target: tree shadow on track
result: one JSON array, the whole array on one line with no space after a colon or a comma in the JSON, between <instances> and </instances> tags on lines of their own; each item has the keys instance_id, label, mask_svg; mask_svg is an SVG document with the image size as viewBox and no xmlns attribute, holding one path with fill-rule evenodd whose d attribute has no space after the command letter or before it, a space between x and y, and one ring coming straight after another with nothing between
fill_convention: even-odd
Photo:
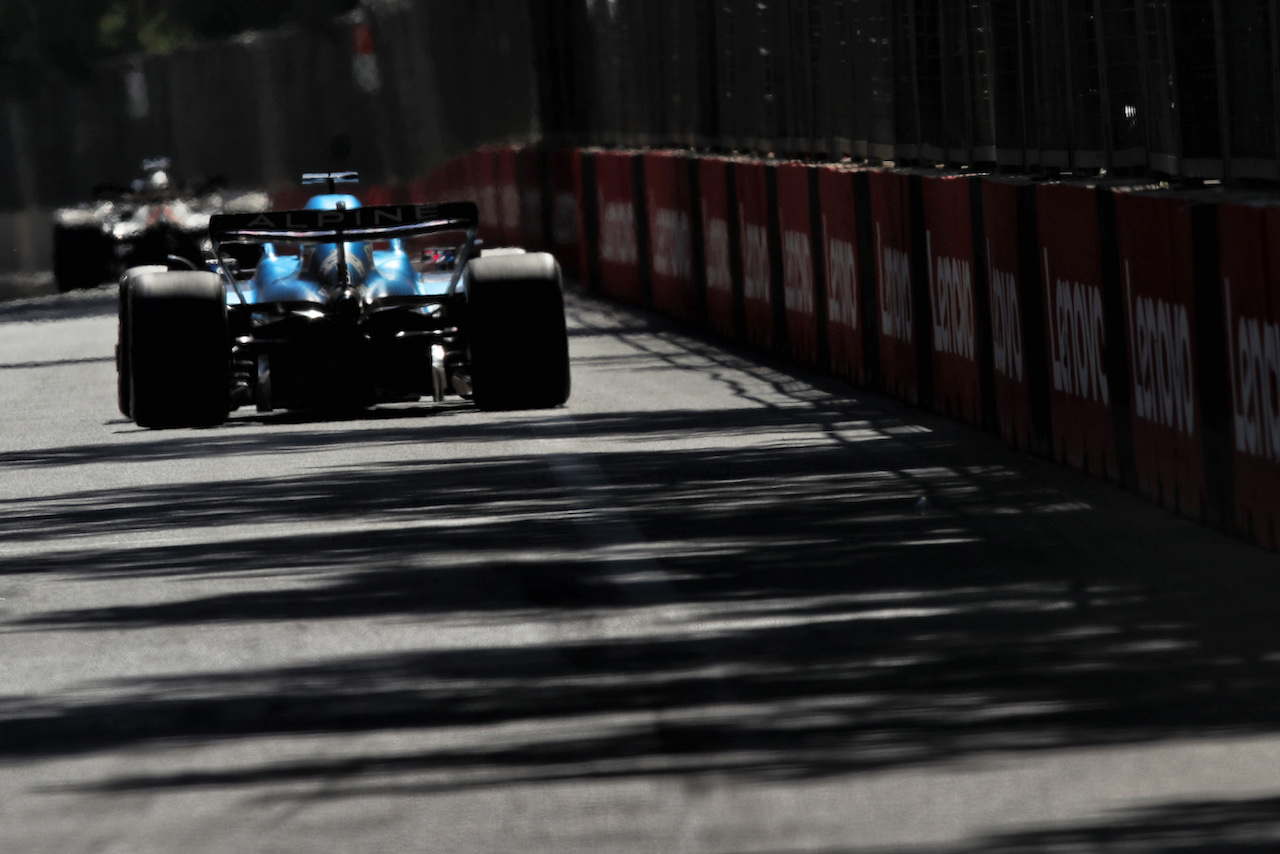
<instances>
[{"instance_id":1,"label":"tree shadow on track","mask_svg":"<svg viewBox=\"0 0 1280 854\"><path fill-rule=\"evenodd\" d=\"M796 413L781 410L669 411L658 413L575 414L571 409L562 414L529 413L497 414L486 421L457 417L477 414L471 403L401 405L347 413L286 412L262 414L236 413L230 421L217 428L194 430L148 431L131 427L123 431L132 441L107 441L80 445L0 452L0 467L29 469L108 462L131 462L307 452L333 447L373 444L472 443L504 442L528 438L530 427L561 431L566 416L571 416L576 435L583 438L619 438L664 442L677 435L708 436L763 434L796 423ZM318 427L314 430L292 430L275 433L254 428L261 426ZM323 429L333 424L360 424L360 430ZM113 419L109 424L130 424L122 419ZM891 427L897 419L879 421Z\"/></svg>"},{"instance_id":2,"label":"tree shadow on track","mask_svg":"<svg viewBox=\"0 0 1280 854\"><path fill-rule=\"evenodd\" d=\"M32 322L36 323L65 321L116 315L118 310L118 293L116 285L112 284L92 289L73 291L68 293L30 297L0 302L0 324Z\"/></svg>"},{"instance_id":3,"label":"tree shadow on track","mask_svg":"<svg viewBox=\"0 0 1280 854\"><path fill-rule=\"evenodd\" d=\"M1203 800L1169 803L1145 808L1111 813L1103 820L1078 825L987 836L959 846L896 847L884 850L882 854L1131 854L1270 854L1280 848L1280 798L1250 798L1234 800ZM807 854L877 854L881 849L859 847L855 849L804 849ZM797 851L777 849L763 854L801 854Z\"/></svg>"},{"instance_id":4,"label":"tree shadow on track","mask_svg":"<svg viewBox=\"0 0 1280 854\"><path fill-rule=\"evenodd\" d=\"M1280 798L1177 802L1118 814L1109 820L1077 827L1034 831L989 837L972 846L936 853L941 854L1034 854L1038 852L1095 852L1099 854L1116 854L1135 851L1174 854L1258 854L1280 850Z\"/></svg>"},{"instance_id":5,"label":"tree shadow on track","mask_svg":"<svg viewBox=\"0 0 1280 854\"><path fill-rule=\"evenodd\" d=\"M726 772L763 778L808 778L1012 751L1273 731L1280 722L1276 633L1228 664L1208 642L1210 614L1195 614L1195 601L1158 596L1130 579L1074 576L1006 534L1059 504L1053 489L1004 475L934 474L935 511L923 516L911 512L917 486L844 452L763 448L712 455L654 451L593 457L610 479L606 493L586 500L565 490L540 461L514 458L463 460L441 471L392 466L301 475L238 492L234 486L141 490L124 509L87 504L79 514L37 520L43 536L56 540L72 531L161 530L169 524L238 526L312 514L318 532L207 543L35 554L3 571L111 579L154 576L193 579L231 574L249 580L233 592L42 615L8 630L110 630L302 620L409 618L440 626L500 626L531 620L665 615L639 634L519 646L326 659L313 666L112 683L112 699L49 705L15 698L0 701L0 758L35 758L291 734L326 735L477 726L472 742L429 751L109 781L108 788L269 784L346 774L349 792L431 791L518 782ZM646 543L591 543L588 529L598 506L624 507ZM500 724L572 731L495 744L482 728ZM331 532L324 523L351 515L393 522L384 528ZM258 577L296 580L296 586L256 588ZM649 557L656 555L672 580L652 579Z\"/></svg>"},{"instance_id":6,"label":"tree shadow on track","mask_svg":"<svg viewBox=\"0 0 1280 854\"><path fill-rule=\"evenodd\" d=\"M95 357L42 361L15 362L9 363L0 363L0 371L71 367L75 367L92 364L114 363L114 356Z\"/></svg>"},{"instance_id":7,"label":"tree shadow on track","mask_svg":"<svg viewBox=\"0 0 1280 854\"><path fill-rule=\"evenodd\" d=\"M114 680L69 697L0 697L0 761L49 759L151 747L183 748L284 735L333 739L319 757L137 774L84 783L84 788L122 791L324 783L331 797L433 792L518 783L726 773L757 780L804 780L1004 754L1280 732L1280 629L1265 608L1280 592L1280 579L1251 568L1211 563L1233 542L1198 551L1169 536L1184 524L1162 516L1126 541L1128 515L1082 502L1047 467L1009 468L1005 456L957 431L892 434L905 421L882 407L826 398L803 415L827 441L787 437L795 410L763 408L716 412L611 413L567 419L553 414L461 425L448 418L341 433L157 435L120 454L288 453L336 442L503 442L534 433L549 440L616 439L627 447L584 445L595 450L302 471L280 478L78 493L0 506L0 547L28 550L0 568L0 577L210 580L233 575L243 580L231 590L38 614L3 631L120 631L301 621L320 631L328 620L414 620L429 639L463 629L487 631L484 642L378 655L318 655L315 663L242 672ZM1225 823L1247 826L1262 810L1227 805L1186 812L1188 839ZM392 750L345 746L352 734L447 732L450 737ZM506 629L528 622L577 625L571 636L505 644ZM67 457L41 451L3 464L36 467L114 457L116 451L81 448ZM1096 829L1109 844L1153 832L1159 813ZM1032 851L1055 842L1052 835L996 839L989 851ZM1247 585L1258 611L1219 605L1213 592ZM193 542L153 542L178 524L196 536ZM125 537L112 545L77 548L74 537ZM720 440L705 447L670 447L675 438ZM276 536L271 527L301 519L311 526ZM202 529L235 536L200 539Z\"/></svg>"}]
</instances>

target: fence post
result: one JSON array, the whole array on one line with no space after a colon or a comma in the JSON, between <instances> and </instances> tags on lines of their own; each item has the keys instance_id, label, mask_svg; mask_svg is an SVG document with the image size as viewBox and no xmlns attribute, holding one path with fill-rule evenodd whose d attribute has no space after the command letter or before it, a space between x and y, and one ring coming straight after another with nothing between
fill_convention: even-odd
<instances>
[{"instance_id":1,"label":"fence post","mask_svg":"<svg viewBox=\"0 0 1280 854\"><path fill-rule=\"evenodd\" d=\"M1067 116L1067 138L1068 152L1067 161L1069 169L1075 167L1076 152L1077 148L1075 128L1076 127L1074 73L1070 45L1070 17L1067 3L1062 3L1062 23L1063 31L1066 36L1063 41L1064 62L1065 70L1064 91Z\"/></svg>"},{"instance_id":2,"label":"fence post","mask_svg":"<svg viewBox=\"0 0 1280 854\"><path fill-rule=\"evenodd\" d=\"M908 37L910 44L910 53L913 107L914 119L914 151L913 160L917 166L923 160L922 151L924 142L920 95L920 85L919 36L916 24L915 5L915 0L908 0L906 9Z\"/></svg>"},{"instance_id":3,"label":"fence post","mask_svg":"<svg viewBox=\"0 0 1280 854\"><path fill-rule=\"evenodd\" d=\"M1096 43L1100 102L1102 115L1103 149L1105 169L1109 174L1112 169L1114 141L1112 131L1112 122L1111 101L1108 80L1107 50L1102 5L1102 0L1094 0L1094 36Z\"/></svg>"},{"instance_id":4,"label":"fence post","mask_svg":"<svg viewBox=\"0 0 1280 854\"><path fill-rule=\"evenodd\" d=\"M1031 143L1028 122L1028 100L1026 86L1026 67L1025 34L1026 24L1024 0L1017 0L1015 5L1017 40L1018 90L1018 99L1023 153L1022 157L1023 169L1031 167ZM1038 144L1036 164L1039 164Z\"/></svg>"},{"instance_id":5,"label":"fence post","mask_svg":"<svg viewBox=\"0 0 1280 854\"><path fill-rule=\"evenodd\" d=\"M1149 56L1146 35L1145 17L1142 0L1134 0L1135 25L1138 33L1138 44L1141 86L1140 101L1144 117L1144 132L1145 160L1147 172L1151 172L1152 144L1152 131L1153 117L1151 113L1149 76L1151 72L1148 66Z\"/></svg>"},{"instance_id":6,"label":"fence post","mask_svg":"<svg viewBox=\"0 0 1280 854\"><path fill-rule=\"evenodd\" d=\"M1216 80L1217 84L1220 143L1220 154L1222 165L1222 181L1229 181L1232 174L1232 166L1229 91L1226 69L1226 52L1221 0L1212 0Z\"/></svg>"},{"instance_id":7,"label":"fence post","mask_svg":"<svg viewBox=\"0 0 1280 854\"><path fill-rule=\"evenodd\" d=\"M1275 153L1277 164L1277 179L1280 180L1280 23L1278 19L1280 15L1280 0L1269 0L1269 23L1272 90L1273 95L1272 104L1273 133Z\"/></svg>"}]
</instances>

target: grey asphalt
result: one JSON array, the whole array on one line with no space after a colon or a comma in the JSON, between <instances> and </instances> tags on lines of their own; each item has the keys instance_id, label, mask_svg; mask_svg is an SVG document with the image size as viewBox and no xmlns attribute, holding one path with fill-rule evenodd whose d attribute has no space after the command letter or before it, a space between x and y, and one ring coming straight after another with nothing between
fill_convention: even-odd
<instances>
[{"instance_id":1,"label":"grey asphalt","mask_svg":"<svg viewBox=\"0 0 1280 854\"><path fill-rule=\"evenodd\" d=\"M0 273L0 301L7 301L56 294L58 290L52 273L47 271L38 273Z\"/></svg>"},{"instance_id":2,"label":"grey asphalt","mask_svg":"<svg viewBox=\"0 0 1280 854\"><path fill-rule=\"evenodd\" d=\"M518 414L478 413L465 403L390 406L340 420L242 410L219 429L143 432L117 415L114 398L114 295L109 289L0 304L0 851L111 854L174 852L975 852L1280 851L1280 558L1194 525L1107 485L1007 449L993 436L721 346L640 314L576 295L570 300L574 393L566 409Z\"/></svg>"}]
</instances>

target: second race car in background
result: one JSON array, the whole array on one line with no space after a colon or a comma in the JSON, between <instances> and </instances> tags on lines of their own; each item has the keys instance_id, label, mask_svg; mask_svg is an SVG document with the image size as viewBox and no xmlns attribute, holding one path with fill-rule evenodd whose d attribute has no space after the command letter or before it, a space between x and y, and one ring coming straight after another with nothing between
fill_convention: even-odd
<instances>
[{"instance_id":1,"label":"second race car in background","mask_svg":"<svg viewBox=\"0 0 1280 854\"><path fill-rule=\"evenodd\" d=\"M193 191L182 191L173 186L169 176L170 162L166 157L143 161L144 177L135 181L130 189L99 188L96 201L56 210L53 219L53 263L55 279L60 291L91 287L117 279L123 270L139 265L165 265L173 258L183 259L190 269L203 269L208 252L208 224L210 215L225 212L251 212L265 210L269 203L265 193L227 192L215 180Z\"/></svg>"}]
</instances>

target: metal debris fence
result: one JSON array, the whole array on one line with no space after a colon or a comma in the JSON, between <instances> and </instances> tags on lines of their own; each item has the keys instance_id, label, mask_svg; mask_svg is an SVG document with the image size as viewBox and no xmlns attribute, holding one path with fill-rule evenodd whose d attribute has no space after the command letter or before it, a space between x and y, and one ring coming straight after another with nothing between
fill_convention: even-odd
<instances>
[{"instance_id":1,"label":"metal debris fence","mask_svg":"<svg viewBox=\"0 0 1280 854\"><path fill-rule=\"evenodd\" d=\"M1280 10L1272 0L1003 0L586 0L576 3L534 0L544 32L537 34L544 72L566 64L573 73L542 74L544 131L560 142L611 147L683 147L818 159L845 158L957 166L991 166L1011 171L1124 171L1200 179L1276 181L1280 142L1276 101L1280 71Z\"/></svg>"},{"instance_id":2,"label":"metal debris fence","mask_svg":"<svg viewBox=\"0 0 1280 854\"><path fill-rule=\"evenodd\" d=\"M145 156L170 155L179 179L194 181L221 174L240 187L287 184L304 168L352 168L379 182L410 181L459 152L490 143L543 143L554 146L669 147L794 157L999 168L1008 172L1102 171L1239 182L1280 180L1280 5L1271 0L907 0L393 0L366 0L356 12L323 29L258 33L169 55L115 62L84 82L33 81L26 96L0 109L0 211L30 210L83 198L96 183L127 183Z\"/></svg>"}]
</instances>

